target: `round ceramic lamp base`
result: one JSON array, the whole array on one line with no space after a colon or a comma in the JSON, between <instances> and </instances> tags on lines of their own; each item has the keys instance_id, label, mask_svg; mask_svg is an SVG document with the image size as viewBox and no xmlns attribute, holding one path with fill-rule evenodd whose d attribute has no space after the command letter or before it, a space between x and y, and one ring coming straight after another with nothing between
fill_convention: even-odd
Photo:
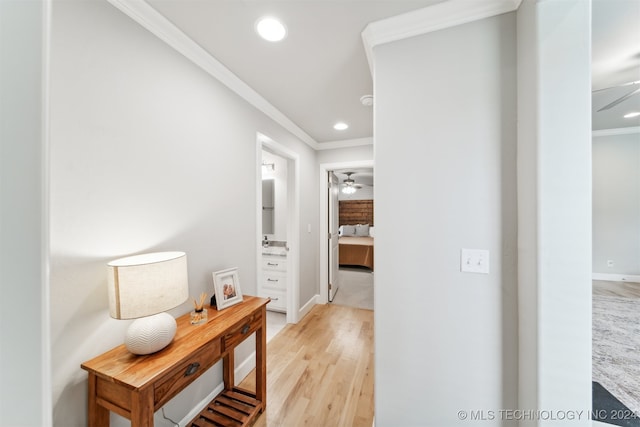
<instances>
[{"instance_id":1,"label":"round ceramic lamp base","mask_svg":"<svg viewBox=\"0 0 640 427\"><path fill-rule=\"evenodd\" d=\"M125 346L132 354L143 355L150 354L158 351L164 348L171 343L176 331L177 325L174 317L164 312L150 316L137 319L131 324L127 331L125 339Z\"/></svg>"}]
</instances>

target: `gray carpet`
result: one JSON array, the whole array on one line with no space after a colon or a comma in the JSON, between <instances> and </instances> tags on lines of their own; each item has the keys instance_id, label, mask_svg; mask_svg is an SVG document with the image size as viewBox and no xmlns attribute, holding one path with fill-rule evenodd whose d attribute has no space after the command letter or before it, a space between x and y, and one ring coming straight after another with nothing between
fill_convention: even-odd
<instances>
[{"instance_id":1,"label":"gray carpet","mask_svg":"<svg viewBox=\"0 0 640 427\"><path fill-rule=\"evenodd\" d=\"M358 308L373 310L374 306L373 289L373 277L374 273L367 269L341 267L339 271L339 276L340 284L337 292L334 298L333 303L337 305L341 305Z\"/></svg>"},{"instance_id":2,"label":"gray carpet","mask_svg":"<svg viewBox=\"0 0 640 427\"><path fill-rule=\"evenodd\" d=\"M633 299L613 296L593 295L593 330L592 369L593 381L598 382L632 411L640 414L640 299Z\"/></svg>"}]
</instances>

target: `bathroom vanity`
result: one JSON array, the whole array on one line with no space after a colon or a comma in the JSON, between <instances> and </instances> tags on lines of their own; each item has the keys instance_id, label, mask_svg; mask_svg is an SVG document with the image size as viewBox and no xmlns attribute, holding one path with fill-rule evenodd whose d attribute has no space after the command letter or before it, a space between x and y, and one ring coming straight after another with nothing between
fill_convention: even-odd
<instances>
[{"instance_id":1,"label":"bathroom vanity","mask_svg":"<svg viewBox=\"0 0 640 427\"><path fill-rule=\"evenodd\" d=\"M287 309L287 250L286 245L280 246L274 246L274 242L269 242L273 246L263 247L262 256L262 267L261 265L262 276L259 285L258 293L260 297L270 298L271 302L267 306L267 310L276 311L286 313Z\"/></svg>"}]
</instances>

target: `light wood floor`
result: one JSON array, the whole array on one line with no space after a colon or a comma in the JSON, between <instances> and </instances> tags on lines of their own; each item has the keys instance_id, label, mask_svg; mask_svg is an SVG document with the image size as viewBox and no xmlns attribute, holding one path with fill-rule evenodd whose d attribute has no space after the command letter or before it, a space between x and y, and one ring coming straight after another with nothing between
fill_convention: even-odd
<instances>
[{"instance_id":1,"label":"light wood floor","mask_svg":"<svg viewBox=\"0 0 640 427\"><path fill-rule=\"evenodd\" d=\"M640 298L640 283L628 282L593 280L593 284L592 291L593 295L615 296L629 298Z\"/></svg>"},{"instance_id":2,"label":"light wood floor","mask_svg":"<svg viewBox=\"0 0 640 427\"><path fill-rule=\"evenodd\" d=\"M267 408L253 426L257 427L337 426L372 427L374 408L373 390L374 380L373 335L373 311L328 304L315 306L307 316L295 325L289 324L267 344ZM251 372L239 386L251 390L255 390L255 373Z\"/></svg>"}]
</instances>

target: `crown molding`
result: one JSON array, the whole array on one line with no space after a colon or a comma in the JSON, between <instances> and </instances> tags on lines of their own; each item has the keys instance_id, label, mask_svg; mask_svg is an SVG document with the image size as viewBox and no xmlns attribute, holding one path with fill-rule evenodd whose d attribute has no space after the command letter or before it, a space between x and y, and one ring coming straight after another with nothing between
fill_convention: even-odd
<instances>
[{"instance_id":1,"label":"crown molding","mask_svg":"<svg viewBox=\"0 0 640 427\"><path fill-rule=\"evenodd\" d=\"M609 136L620 135L640 133L640 127L636 126L637 127L630 127L620 128L608 129L598 130L592 131L592 137Z\"/></svg>"},{"instance_id":2,"label":"crown molding","mask_svg":"<svg viewBox=\"0 0 640 427\"><path fill-rule=\"evenodd\" d=\"M351 147L360 146L373 145L373 137L367 137L363 138L344 140L322 142L318 143L318 147L317 150L324 150L344 148Z\"/></svg>"},{"instance_id":3,"label":"crown molding","mask_svg":"<svg viewBox=\"0 0 640 427\"><path fill-rule=\"evenodd\" d=\"M133 0L108 0L108 2L201 68L237 94L246 101L314 149L318 150L318 143L309 135L263 97L234 74L225 66L206 51L145 1Z\"/></svg>"},{"instance_id":4,"label":"crown molding","mask_svg":"<svg viewBox=\"0 0 640 427\"><path fill-rule=\"evenodd\" d=\"M441 3L414 11L373 22L367 25L361 34L370 70L373 75L373 48L379 45L409 38L482 19L517 10L523 0L484 0L480 1L458 0L447 0Z\"/></svg>"}]
</instances>

